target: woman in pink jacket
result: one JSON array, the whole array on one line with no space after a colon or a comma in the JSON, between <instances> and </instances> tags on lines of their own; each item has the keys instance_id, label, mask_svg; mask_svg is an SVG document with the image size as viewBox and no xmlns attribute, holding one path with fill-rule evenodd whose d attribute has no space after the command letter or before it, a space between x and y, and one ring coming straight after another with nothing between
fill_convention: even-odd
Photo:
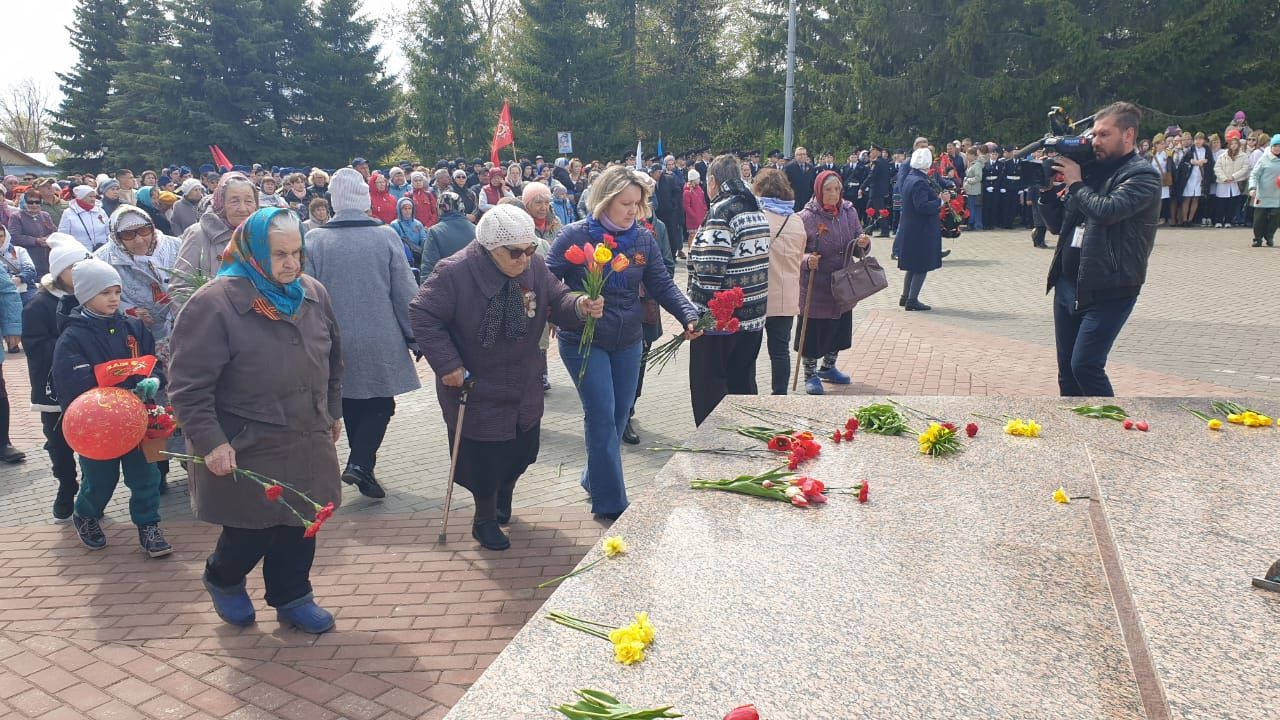
<instances>
[{"instance_id":1,"label":"woman in pink jacket","mask_svg":"<svg viewBox=\"0 0 1280 720\"><path fill-rule=\"evenodd\" d=\"M700 183L701 177L699 172L691 168L688 172L688 179L683 191L683 205L685 216L685 227L687 229L686 250L691 244L694 236L704 220L708 212L708 203L707 196Z\"/></svg>"}]
</instances>

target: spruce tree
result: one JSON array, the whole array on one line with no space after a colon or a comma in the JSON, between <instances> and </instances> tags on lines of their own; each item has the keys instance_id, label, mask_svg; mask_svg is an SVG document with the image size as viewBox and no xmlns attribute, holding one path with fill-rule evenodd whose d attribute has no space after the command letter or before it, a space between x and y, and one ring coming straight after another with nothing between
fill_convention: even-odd
<instances>
[{"instance_id":1,"label":"spruce tree","mask_svg":"<svg viewBox=\"0 0 1280 720\"><path fill-rule=\"evenodd\" d=\"M177 149L182 157L200 159L209 157L208 145L218 144L232 162L243 165L255 161L269 164L280 153L279 132L272 116L266 87L278 71L269 61L272 56L263 50L279 40L278 25L270 22L263 16L261 0L210 0L200 3L172 0L169 6L173 16L176 42L172 56L183 99L176 111Z\"/></svg>"},{"instance_id":2,"label":"spruce tree","mask_svg":"<svg viewBox=\"0 0 1280 720\"><path fill-rule=\"evenodd\" d=\"M424 160L447 155L474 156L490 143L498 109L490 98L492 84L486 76L487 64L483 55L488 40L471 13L465 11L463 0L436 0L429 4L423 3L414 10L411 20L416 43L409 48L410 71L407 103L413 119L406 121L407 142Z\"/></svg>"},{"instance_id":3,"label":"spruce tree","mask_svg":"<svg viewBox=\"0 0 1280 720\"><path fill-rule=\"evenodd\" d=\"M172 28L158 0L132 0L124 25L124 37L120 44L122 57L110 64L115 87L107 103L103 133L109 147L108 168L129 167L138 172L145 167L159 167L178 158L174 156L173 110L184 100L179 94L171 59L173 39Z\"/></svg>"},{"instance_id":4,"label":"spruce tree","mask_svg":"<svg viewBox=\"0 0 1280 720\"><path fill-rule=\"evenodd\" d=\"M394 81L385 75L383 64L378 58L380 46L372 41L375 22L358 18L361 0L324 0L320 3L316 24L319 42L313 51L297 55L299 83L302 91L299 131L307 161L326 167L341 167L358 155L376 162L397 144L394 135L396 119L392 110L397 94Z\"/></svg>"},{"instance_id":5,"label":"spruce tree","mask_svg":"<svg viewBox=\"0 0 1280 720\"><path fill-rule=\"evenodd\" d=\"M103 134L107 101L112 88L111 63L120 59L119 41L128 3L123 0L81 0L77 6L74 23L71 27L71 43L78 53L77 63L68 73L57 73L64 98L59 109L53 113L54 121L50 127L66 155L61 164L68 169L96 172L105 168L100 149L109 145Z\"/></svg>"},{"instance_id":6,"label":"spruce tree","mask_svg":"<svg viewBox=\"0 0 1280 720\"><path fill-rule=\"evenodd\" d=\"M725 78L722 69L736 58L722 55L724 48L719 41L721 26L721 0L658 0L645 8L644 31L647 75L644 79L648 91L643 101L643 129L650 137L661 130L667 152L684 152L709 143L711 133L722 120L727 103L733 99L724 94Z\"/></svg>"},{"instance_id":7,"label":"spruce tree","mask_svg":"<svg viewBox=\"0 0 1280 720\"><path fill-rule=\"evenodd\" d=\"M619 77L619 46L612 31L589 18L606 16L605 0L521 0L523 12L517 20L507 69L516 88L511 104L517 142L530 152L554 150L557 131L573 131L575 151L593 157L614 157L623 155L636 144L633 112L618 101L628 79Z\"/></svg>"}]
</instances>

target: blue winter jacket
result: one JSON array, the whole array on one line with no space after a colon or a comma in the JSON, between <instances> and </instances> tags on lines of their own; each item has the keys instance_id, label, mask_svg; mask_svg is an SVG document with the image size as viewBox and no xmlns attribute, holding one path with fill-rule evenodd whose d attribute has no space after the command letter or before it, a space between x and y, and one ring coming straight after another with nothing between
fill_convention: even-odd
<instances>
[{"instance_id":1,"label":"blue winter jacket","mask_svg":"<svg viewBox=\"0 0 1280 720\"><path fill-rule=\"evenodd\" d=\"M83 314L80 308L76 308L71 314L55 345L52 372L54 394L64 411L80 395L98 385L94 371L95 366L113 360L155 354L155 340L140 320L119 313L109 318L99 318ZM132 376L118 386L127 389L132 388L143 378ZM159 379L163 389L165 379L158 365L151 375ZM130 337L136 341L136 352L129 341Z\"/></svg>"},{"instance_id":2,"label":"blue winter jacket","mask_svg":"<svg viewBox=\"0 0 1280 720\"><path fill-rule=\"evenodd\" d=\"M630 265L623 273L623 284L606 282L604 290L604 315L596 323L593 345L607 351L614 351L642 341L643 307L638 295L640 284L644 284L647 296L654 299L684 325L696 322L699 316L698 310L676 287L663 262L663 256L655 237L642 226L629 253ZM588 221L584 220L564 226L555 239L547 258L547 267L573 291L583 291L586 268L565 260L565 251L571 246L593 242L587 229ZM576 344L580 339L580 331L561 330L559 334L565 341Z\"/></svg>"}]
</instances>

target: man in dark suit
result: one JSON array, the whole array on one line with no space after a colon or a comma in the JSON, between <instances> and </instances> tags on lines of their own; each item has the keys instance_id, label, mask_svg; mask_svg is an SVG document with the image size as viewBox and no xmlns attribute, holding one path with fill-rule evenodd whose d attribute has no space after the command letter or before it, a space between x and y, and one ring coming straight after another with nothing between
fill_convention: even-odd
<instances>
[{"instance_id":1,"label":"man in dark suit","mask_svg":"<svg viewBox=\"0 0 1280 720\"><path fill-rule=\"evenodd\" d=\"M863 191L867 199L867 207L875 211L874 215L880 231L878 237L888 237L890 225L889 218L882 215L882 211L886 211L889 207L889 199L892 192L894 166L892 162L882 155L882 149L876 145L872 145L869 158L870 168L865 181Z\"/></svg>"},{"instance_id":2,"label":"man in dark suit","mask_svg":"<svg viewBox=\"0 0 1280 720\"><path fill-rule=\"evenodd\" d=\"M814 167L810 161L806 148L800 147L795 149L794 160L785 166L784 172L791 186L795 196L794 203L794 210L798 212L803 209L813 194L813 186L816 176Z\"/></svg>"}]
</instances>

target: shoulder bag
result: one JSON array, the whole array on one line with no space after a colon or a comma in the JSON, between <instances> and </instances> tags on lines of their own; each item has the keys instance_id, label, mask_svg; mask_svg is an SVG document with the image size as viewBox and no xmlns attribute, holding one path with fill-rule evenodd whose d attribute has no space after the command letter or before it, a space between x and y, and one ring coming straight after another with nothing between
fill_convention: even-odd
<instances>
[{"instance_id":1,"label":"shoulder bag","mask_svg":"<svg viewBox=\"0 0 1280 720\"><path fill-rule=\"evenodd\" d=\"M843 267L833 272L831 279L832 294L840 314L850 311L861 301L886 288L889 284L884 270L874 256L867 256L859 260L851 256L857 240L853 240L847 246L844 253L845 261Z\"/></svg>"}]
</instances>

